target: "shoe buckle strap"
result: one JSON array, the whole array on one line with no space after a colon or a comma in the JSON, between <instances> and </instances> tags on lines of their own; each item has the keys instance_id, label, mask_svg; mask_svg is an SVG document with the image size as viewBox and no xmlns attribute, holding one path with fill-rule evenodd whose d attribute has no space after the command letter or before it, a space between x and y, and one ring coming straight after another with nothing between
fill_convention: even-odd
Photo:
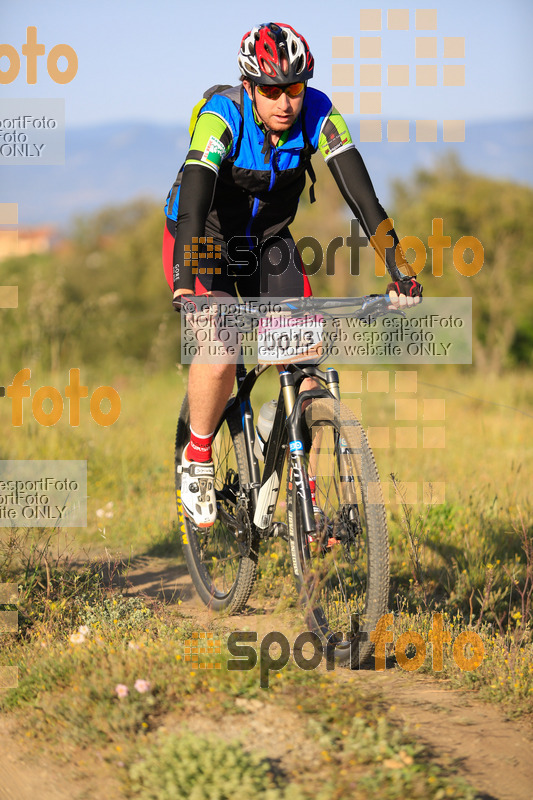
<instances>
[{"instance_id":1,"label":"shoe buckle strap","mask_svg":"<svg viewBox=\"0 0 533 800\"><path fill-rule=\"evenodd\" d=\"M188 473L191 477L201 478L200 477L210 478L214 478L214 464L207 465L203 465L196 462L191 462L188 466L183 468L184 472L186 469Z\"/></svg>"}]
</instances>

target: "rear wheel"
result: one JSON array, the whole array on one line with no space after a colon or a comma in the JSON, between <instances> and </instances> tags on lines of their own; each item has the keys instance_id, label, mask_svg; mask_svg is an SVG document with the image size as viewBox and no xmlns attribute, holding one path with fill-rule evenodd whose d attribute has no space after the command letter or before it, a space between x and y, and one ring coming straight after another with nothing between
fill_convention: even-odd
<instances>
[{"instance_id":1,"label":"rear wheel","mask_svg":"<svg viewBox=\"0 0 533 800\"><path fill-rule=\"evenodd\" d=\"M291 473L287 491L289 536L293 564L308 625L326 643L330 645L338 664L355 667L360 666L371 656L373 645L369 638L381 616L387 613L389 582L389 552L386 519L376 465L363 430L352 412L334 399L316 398L311 400L302 418L308 476L316 476L316 534L311 537L303 533L301 507Z\"/></svg>"},{"instance_id":2,"label":"rear wheel","mask_svg":"<svg viewBox=\"0 0 533 800\"><path fill-rule=\"evenodd\" d=\"M184 449L189 440L189 407L187 395L181 409L176 435L175 458L175 478L177 507L182 542L188 569L196 589L204 603L214 610L238 613L245 605L252 589L256 574L258 554L258 540L248 515L246 498L241 487L249 481L243 431L238 416L230 411L226 414L213 443L214 479L218 512L214 526L201 530L184 514L180 496L181 480L180 466Z\"/></svg>"}]
</instances>

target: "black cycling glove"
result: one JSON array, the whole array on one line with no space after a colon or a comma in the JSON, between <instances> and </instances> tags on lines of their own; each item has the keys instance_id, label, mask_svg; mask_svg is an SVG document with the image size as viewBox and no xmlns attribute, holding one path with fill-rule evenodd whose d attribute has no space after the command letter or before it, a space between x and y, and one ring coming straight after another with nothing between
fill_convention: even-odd
<instances>
[{"instance_id":1,"label":"black cycling glove","mask_svg":"<svg viewBox=\"0 0 533 800\"><path fill-rule=\"evenodd\" d=\"M398 295L402 295L413 297L422 297L423 291L423 286L412 277L404 277L404 278L388 284L387 289L387 294L394 290Z\"/></svg>"}]
</instances>

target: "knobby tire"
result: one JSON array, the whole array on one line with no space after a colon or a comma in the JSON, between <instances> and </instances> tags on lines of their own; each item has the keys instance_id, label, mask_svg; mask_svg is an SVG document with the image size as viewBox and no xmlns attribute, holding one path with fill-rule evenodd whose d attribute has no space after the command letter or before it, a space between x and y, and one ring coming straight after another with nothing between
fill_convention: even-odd
<instances>
[{"instance_id":1,"label":"knobby tire","mask_svg":"<svg viewBox=\"0 0 533 800\"><path fill-rule=\"evenodd\" d=\"M369 637L381 616L387 613L389 585L389 549L386 517L375 460L361 425L350 410L334 399L314 398L306 408L302 418L307 471L309 475L316 470L317 534L310 539L303 531L300 500L292 472L288 470L287 514L292 563L308 625L334 653L336 664L357 668L369 660L373 650L373 644Z\"/></svg>"},{"instance_id":2,"label":"knobby tire","mask_svg":"<svg viewBox=\"0 0 533 800\"><path fill-rule=\"evenodd\" d=\"M176 497L180 534L187 566L194 585L202 601L211 609L218 612L238 613L244 608L248 600L256 577L259 543L250 521L240 488L249 481L249 476L243 431L237 411L227 410L213 443L213 459L215 467L215 487L220 511L212 528L198 529L183 512L180 496L181 486L181 475L178 471L184 449L189 440L189 405L187 394L182 405L177 428L175 447L175 475Z\"/></svg>"}]
</instances>

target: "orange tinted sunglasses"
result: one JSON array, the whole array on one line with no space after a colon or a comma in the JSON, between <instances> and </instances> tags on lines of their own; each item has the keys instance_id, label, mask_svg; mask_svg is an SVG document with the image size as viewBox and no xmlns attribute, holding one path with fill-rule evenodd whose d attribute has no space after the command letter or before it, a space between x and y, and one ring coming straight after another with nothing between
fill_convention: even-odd
<instances>
[{"instance_id":1,"label":"orange tinted sunglasses","mask_svg":"<svg viewBox=\"0 0 533 800\"><path fill-rule=\"evenodd\" d=\"M294 83L281 87L282 86L262 85L257 85L257 89L259 94L272 100L276 100L280 97L282 93L286 93L289 97L294 98L301 94L301 93L305 87L305 82L297 82L299 83Z\"/></svg>"}]
</instances>

